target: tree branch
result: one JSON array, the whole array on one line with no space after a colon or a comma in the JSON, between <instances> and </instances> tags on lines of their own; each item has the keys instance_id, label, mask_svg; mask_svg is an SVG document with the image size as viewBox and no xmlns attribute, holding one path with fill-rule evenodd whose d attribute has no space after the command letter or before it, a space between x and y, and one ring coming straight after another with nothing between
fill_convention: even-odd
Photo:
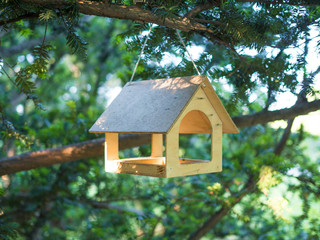
<instances>
[{"instance_id":1,"label":"tree branch","mask_svg":"<svg viewBox=\"0 0 320 240\"><path fill-rule=\"evenodd\" d=\"M40 17L38 13L28 13L12 19L9 19L0 21L0 26L6 25L7 24L14 23L21 20L26 19L32 19Z\"/></svg>"},{"instance_id":2,"label":"tree branch","mask_svg":"<svg viewBox=\"0 0 320 240\"><path fill-rule=\"evenodd\" d=\"M219 4L220 3L214 1L212 2L207 2L203 4L197 6L191 10L186 14L185 13L185 17L189 18L193 18L194 17L198 14L203 11L211 8L215 6L218 6Z\"/></svg>"},{"instance_id":3,"label":"tree branch","mask_svg":"<svg viewBox=\"0 0 320 240\"><path fill-rule=\"evenodd\" d=\"M138 216L145 216L145 214L143 211L133 208L122 206L117 205L108 203L109 202L104 202L92 201L94 202L89 202L89 206L90 204L93 208L102 209L112 209L117 211L120 213L128 213L126 212L132 213Z\"/></svg>"},{"instance_id":4,"label":"tree branch","mask_svg":"<svg viewBox=\"0 0 320 240\"><path fill-rule=\"evenodd\" d=\"M223 28L227 27L227 24L219 21L213 20L204 19L200 18L191 18L194 20L200 23L206 23L216 25L221 27L225 27Z\"/></svg>"},{"instance_id":5,"label":"tree branch","mask_svg":"<svg viewBox=\"0 0 320 240\"><path fill-rule=\"evenodd\" d=\"M15 156L2 159L0 159L0 176L6 174L14 173L20 171L28 170L52 165L67 162L88 158L94 157L103 156L104 152L104 138L97 139L91 140L56 148L52 148L33 152L30 152ZM131 135L124 135L120 136L120 143L119 148L120 150L133 147L142 145L150 142L150 135L139 135L133 134Z\"/></svg>"},{"instance_id":6,"label":"tree branch","mask_svg":"<svg viewBox=\"0 0 320 240\"><path fill-rule=\"evenodd\" d=\"M47 149L39 151L25 153L20 155L13 156L0 159L0 176L6 174L48 166L56 164L88 158L104 156L103 155L104 148L103 147L104 138L92 140L56 148ZM259 124L263 124L274 121L293 118L297 116L306 114L310 112L320 110L320 100L315 100L317 101L309 102L299 103L290 108L273 111L263 111L249 115L236 116L233 119L238 128L253 126ZM120 150L142 145L150 142L150 136L142 134L143 135L124 135L120 137Z\"/></svg>"},{"instance_id":7,"label":"tree branch","mask_svg":"<svg viewBox=\"0 0 320 240\"><path fill-rule=\"evenodd\" d=\"M320 109L320 100L316 100L312 102L304 102L298 103L291 107L273 111L263 111L249 115L245 115L239 116L234 117L233 120L236 124L238 128L242 128L244 127L251 126L259 124L263 124L274 121L279 120L281 120L293 118L300 115L305 115L311 112L316 111Z\"/></svg>"},{"instance_id":8,"label":"tree branch","mask_svg":"<svg viewBox=\"0 0 320 240\"><path fill-rule=\"evenodd\" d=\"M92 15L112 18L125 19L146 23L154 23L158 25L165 26L169 28L178 29L182 30L187 32L196 30L197 31L208 31L213 33L213 31L207 28L203 25L185 17L181 17L177 16L174 18L170 17L164 18L155 14L150 11L142 9L138 6L131 6L125 5L111 4L107 1L100 2L84 0L78 0L77 3L79 7L79 11L84 14L88 15ZM44 6L54 6L57 8L70 4L67 0L22 0L25 2L37 4Z\"/></svg>"},{"instance_id":9,"label":"tree branch","mask_svg":"<svg viewBox=\"0 0 320 240\"><path fill-rule=\"evenodd\" d=\"M280 155L281 153L285 147L287 140L289 137L291 133L291 129L294 121L294 118L287 120L287 127L284 132L280 141L276 146L274 152L276 155Z\"/></svg>"},{"instance_id":10,"label":"tree branch","mask_svg":"<svg viewBox=\"0 0 320 240\"><path fill-rule=\"evenodd\" d=\"M98 16L121 19L125 19L145 23L153 23L170 28L177 29L187 32L194 31L200 33L209 33L212 39L216 40L220 44L227 46L227 47L231 45L220 40L213 30L191 18L203 11L209 9L214 6L217 6L218 3L214 1L210 3L205 3L198 6L191 10L183 17L179 16L171 17L165 17L157 15L136 5L133 6L127 5L112 4L107 1L101 1L79 0L77 2L80 12L84 14ZM310 3L307 1L301 1L291 2L287 0L277 0L273 1L259 0L236 0L239 2L243 2L279 4L302 5L320 5L316 0L315 0ZM70 4L70 2L66 0L22 0L22 1L39 5L44 6L59 8ZM17 21L26 18L34 18L38 16L36 13L30 13L21 16L15 19L1 21L0 24L4 24Z\"/></svg>"}]
</instances>

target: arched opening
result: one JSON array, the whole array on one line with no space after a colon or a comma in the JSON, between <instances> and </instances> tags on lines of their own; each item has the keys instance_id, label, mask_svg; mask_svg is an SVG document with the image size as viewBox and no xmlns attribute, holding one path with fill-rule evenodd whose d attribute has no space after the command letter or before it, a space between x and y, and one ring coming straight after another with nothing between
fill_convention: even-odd
<instances>
[{"instance_id":1,"label":"arched opening","mask_svg":"<svg viewBox=\"0 0 320 240\"><path fill-rule=\"evenodd\" d=\"M211 124L208 118L202 111L197 110L193 110L188 113L185 116L182 120L180 125L179 132L181 134L197 134L204 133L211 134L212 129Z\"/></svg>"},{"instance_id":2,"label":"arched opening","mask_svg":"<svg viewBox=\"0 0 320 240\"><path fill-rule=\"evenodd\" d=\"M188 113L185 116L182 120L179 129L179 162L182 164L188 163L207 162L211 160L211 149L212 151L211 139L212 127L210 121L206 115L206 114L201 111L197 110L193 110Z\"/></svg>"}]
</instances>

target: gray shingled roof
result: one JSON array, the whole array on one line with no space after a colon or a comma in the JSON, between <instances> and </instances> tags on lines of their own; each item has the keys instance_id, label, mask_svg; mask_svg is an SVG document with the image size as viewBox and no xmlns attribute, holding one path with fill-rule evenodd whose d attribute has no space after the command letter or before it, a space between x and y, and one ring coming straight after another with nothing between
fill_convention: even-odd
<instances>
[{"instance_id":1,"label":"gray shingled roof","mask_svg":"<svg viewBox=\"0 0 320 240\"><path fill-rule=\"evenodd\" d=\"M209 82L206 76L203 75L199 76L181 77L175 78L151 80L128 83L124 86L121 92L97 120L88 132L98 132L145 133L166 133L178 117L195 92L202 82L204 83L204 90L213 107L222 121L224 133L238 133L238 130Z\"/></svg>"}]
</instances>

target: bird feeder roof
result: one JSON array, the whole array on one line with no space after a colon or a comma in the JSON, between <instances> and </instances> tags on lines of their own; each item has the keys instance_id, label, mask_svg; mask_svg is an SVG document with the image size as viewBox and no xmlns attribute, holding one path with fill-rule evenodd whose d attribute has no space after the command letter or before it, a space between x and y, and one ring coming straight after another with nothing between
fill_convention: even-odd
<instances>
[{"instance_id":1,"label":"bird feeder roof","mask_svg":"<svg viewBox=\"0 0 320 240\"><path fill-rule=\"evenodd\" d=\"M234 123L225 109L216 93L205 75L198 76L182 77L164 79L139 81L126 84L120 93L98 119L88 132L97 133L109 132L126 133L167 133L198 88L202 87L212 106L218 115L222 122L222 127L223 133L238 133L238 130Z\"/></svg>"}]
</instances>

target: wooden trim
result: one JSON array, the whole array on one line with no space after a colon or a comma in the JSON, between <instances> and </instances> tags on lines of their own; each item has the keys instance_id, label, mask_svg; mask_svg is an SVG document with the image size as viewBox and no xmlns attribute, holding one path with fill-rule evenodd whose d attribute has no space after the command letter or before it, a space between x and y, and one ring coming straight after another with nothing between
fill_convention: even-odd
<instances>
[{"instance_id":1,"label":"wooden trim","mask_svg":"<svg viewBox=\"0 0 320 240\"><path fill-rule=\"evenodd\" d=\"M140 163L141 164L124 162L111 161L106 161L106 172L117 173L129 174L147 176L165 178L166 176L166 167L167 166L163 165L146 164Z\"/></svg>"},{"instance_id":2,"label":"wooden trim","mask_svg":"<svg viewBox=\"0 0 320 240\"><path fill-rule=\"evenodd\" d=\"M211 84L206 77L203 82L202 84L201 82L201 87L205 93L210 102L217 113L223 124L223 133L239 133L239 131L237 127L228 113L225 108L217 94L214 90Z\"/></svg>"},{"instance_id":3,"label":"wooden trim","mask_svg":"<svg viewBox=\"0 0 320 240\"><path fill-rule=\"evenodd\" d=\"M222 171L222 125L221 123L217 123L213 125L213 127L211 137L211 160L213 164L213 170L214 172L218 172Z\"/></svg>"},{"instance_id":4,"label":"wooden trim","mask_svg":"<svg viewBox=\"0 0 320 240\"><path fill-rule=\"evenodd\" d=\"M112 160L115 162L119 162L124 163L122 162L129 163L138 163L154 165L164 165L165 159L165 157L139 157L135 158L127 158L116 160Z\"/></svg>"},{"instance_id":5,"label":"wooden trim","mask_svg":"<svg viewBox=\"0 0 320 240\"><path fill-rule=\"evenodd\" d=\"M177 176L177 171L179 171L179 151L179 126L175 125L173 125L173 127L166 136L166 142L165 140L166 148L165 154L166 156L166 167L167 177L173 177Z\"/></svg>"},{"instance_id":6,"label":"wooden trim","mask_svg":"<svg viewBox=\"0 0 320 240\"><path fill-rule=\"evenodd\" d=\"M209 160L203 160L197 159L193 159L179 158L179 163L182 164L186 164L201 163L206 163L211 161Z\"/></svg>"}]
</instances>

